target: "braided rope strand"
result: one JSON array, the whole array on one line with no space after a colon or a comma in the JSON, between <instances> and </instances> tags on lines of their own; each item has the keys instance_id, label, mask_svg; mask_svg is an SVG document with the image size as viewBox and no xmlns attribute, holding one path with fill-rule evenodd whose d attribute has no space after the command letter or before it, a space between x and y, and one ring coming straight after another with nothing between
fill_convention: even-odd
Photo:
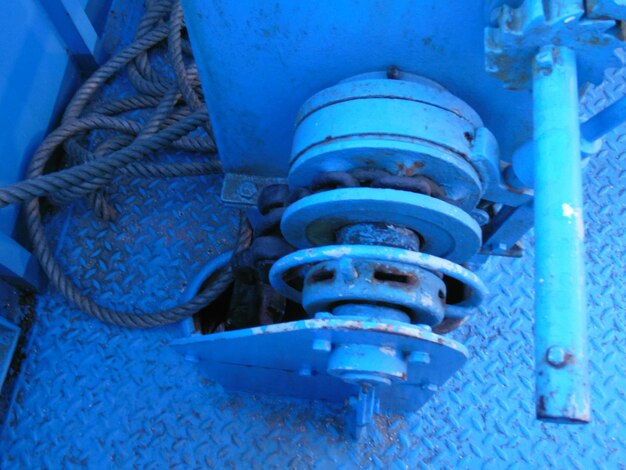
<instances>
[{"instance_id":1,"label":"braided rope strand","mask_svg":"<svg viewBox=\"0 0 626 470\"><path fill-rule=\"evenodd\" d=\"M214 158L200 162L156 163L146 160L149 156L167 147L187 152L213 155L216 151L209 120L194 63L185 63L184 57L190 55L190 46L183 36L184 20L179 0L148 0L133 43L124 48L101 67L78 89L66 109L60 126L47 136L36 151L29 165L26 180L0 188L0 207L12 204L24 204L28 230L33 244L33 249L52 285L81 310L104 322L130 327L151 327L179 321L193 314L216 299L232 281L233 277L230 265L218 270L193 299L175 307L157 312L118 311L100 305L84 294L74 281L65 274L46 236L42 219L41 198L48 198L57 203L65 203L75 198L86 197L97 213L106 219L114 217L115 213L106 200L106 192L117 175L147 178L164 178L210 174L222 172L220 161ZM138 94L120 99L106 100L100 97L104 88L123 70ZM173 73L163 74L151 64L151 50L165 50ZM52 155L61 147L65 150L68 167L52 173L45 172ZM242 216L235 254L248 246L252 235L249 225ZM149 111L153 110L144 119L136 116Z\"/></svg>"}]
</instances>

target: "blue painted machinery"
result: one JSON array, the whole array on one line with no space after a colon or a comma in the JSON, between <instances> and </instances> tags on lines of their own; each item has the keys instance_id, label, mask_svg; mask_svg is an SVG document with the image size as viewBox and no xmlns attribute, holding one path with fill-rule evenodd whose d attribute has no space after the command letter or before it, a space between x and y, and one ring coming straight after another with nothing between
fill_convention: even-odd
<instances>
[{"instance_id":1,"label":"blue painted machinery","mask_svg":"<svg viewBox=\"0 0 626 470\"><path fill-rule=\"evenodd\" d=\"M188 0L183 2L226 174L222 197L232 204L248 204L258 197L252 261L260 271L269 269L269 283L279 294L302 305L308 319L208 335L192 334L175 345L199 361L210 376L231 388L338 401L349 399L355 410L357 435L379 410L417 410L468 359L465 347L444 335L462 324L488 291L468 266L481 264L487 255L520 256L520 238L535 222L537 415L539 419L584 423L590 419L584 284L581 159L598 152L602 135L623 121L623 102L579 126L579 83L600 82L606 67L620 66L622 2L531 1L453 2L333 2L311 5L294 2L207 2Z\"/></svg>"},{"instance_id":2,"label":"blue painted machinery","mask_svg":"<svg viewBox=\"0 0 626 470\"><path fill-rule=\"evenodd\" d=\"M466 348L451 337L487 295L487 289L474 272L491 256L522 256L520 240L534 224L536 268L536 407L538 419L580 424L590 421L583 244L584 235L581 173L585 161L599 151L603 136L624 121L625 99L580 124L579 98L587 85L601 82L605 68L622 66L626 5L621 0L491 0L425 1L342 0L329 2L182 0L182 6L224 174L222 201L245 210L254 232L250 244L219 256L197 275L186 291L186 307L214 272L230 262L236 274L231 303L243 303L252 290L261 297L260 318L232 317L216 328L204 328L200 316L184 321L186 336L174 342L174 347L229 389L351 404L353 433L362 436L377 411L415 411L469 359ZM202 118L203 109L189 115Z\"/></svg>"}]
</instances>

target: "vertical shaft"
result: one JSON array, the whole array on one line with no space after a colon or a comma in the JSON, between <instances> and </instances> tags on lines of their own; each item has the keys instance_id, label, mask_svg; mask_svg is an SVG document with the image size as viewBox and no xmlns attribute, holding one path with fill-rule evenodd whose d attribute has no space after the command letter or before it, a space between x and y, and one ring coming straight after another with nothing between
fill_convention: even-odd
<instances>
[{"instance_id":1,"label":"vertical shaft","mask_svg":"<svg viewBox=\"0 0 626 470\"><path fill-rule=\"evenodd\" d=\"M534 136L535 146L534 176L535 182L536 304L535 328L537 417L544 420L568 423L586 423L590 418L587 343L586 335L587 323L584 264L580 138L576 60L574 51L564 47L547 46L538 51L533 64Z\"/></svg>"}]
</instances>

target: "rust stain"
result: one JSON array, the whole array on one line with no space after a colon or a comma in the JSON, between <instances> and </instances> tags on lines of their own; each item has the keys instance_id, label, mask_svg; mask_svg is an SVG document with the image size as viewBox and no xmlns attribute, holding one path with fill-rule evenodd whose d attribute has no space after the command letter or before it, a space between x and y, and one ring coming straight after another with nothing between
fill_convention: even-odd
<instances>
[{"instance_id":1,"label":"rust stain","mask_svg":"<svg viewBox=\"0 0 626 470\"><path fill-rule=\"evenodd\" d=\"M547 355L548 354L546 351L546 361L549 366L556 369L561 369L565 367L570 364L574 364L576 361L576 357L575 355L568 352L565 352L564 358L562 362L557 364L553 363L548 360Z\"/></svg>"},{"instance_id":2,"label":"rust stain","mask_svg":"<svg viewBox=\"0 0 626 470\"><path fill-rule=\"evenodd\" d=\"M536 407L537 411L537 414L543 415L546 411L546 407L545 396L541 395L538 398L538 399Z\"/></svg>"},{"instance_id":3,"label":"rust stain","mask_svg":"<svg viewBox=\"0 0 626 470\"><path fill-rule=\"evenodd\" d=\"M383 282L407 289L414 289L419 284L419 280L414 274L392 266L380 265L376 265L374 271L373 282Z\"/></svg>"},{"instance_id":4,"label":"rust stain","mask_svg":"<svg viewBox=\"0 0 626 470\"><path fill-rule=\"evenodd\" d=\"M424 167L425 163L417 161L409 166L407 166L400 162L396 164L398 174L409 176L413 176L419 172L417 171Z\"/></svg>"}]
</instances>

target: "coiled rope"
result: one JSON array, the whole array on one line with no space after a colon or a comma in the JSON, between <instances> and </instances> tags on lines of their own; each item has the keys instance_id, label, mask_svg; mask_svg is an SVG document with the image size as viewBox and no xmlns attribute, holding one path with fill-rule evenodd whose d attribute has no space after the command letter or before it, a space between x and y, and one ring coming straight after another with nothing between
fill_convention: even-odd
<instances>
[{"instance_id":1,"label":"coiled rope","mask_svg":"<svg viewBox=\"0 0 626 470\"><path fill-rule=\"evenodd\" d=\"M149 327L176 322L193 314L216 299L233 280L230 265L216 272L202 290L191 300L168 310L138 313L117 311L102 306L83 294L77 285L63 271L45 234L42 219L41 198L46 197L58 204L86 196L95 213L105 219L115 218L115 211L107 201L106 189L118 174L154 178L201 175L221 172L221 166L216 157L202 163L184 162L163 164L149 161L147 157L164 148L213 156L216 151L195 64L188 41L184 39L184 20L179 0L146 0L145 13L140 21L134 41L100 67L76 92L66 110L60 126L48 135L36 151L28 168L26 180L0 189L0 207L12 204L26 203L25 214L34 252L51 282L68 300L85 312L102 321L129 327ZM138 94L131 97L103 102L102 91L116 75L124 73ZM46 174L47 164L60 146L65 150L67 168ZM242 216L235 254L250 244L251 232L249 225ZM164 49L170 70L164 71L152 65L153 58Z\"/></svg>"}]
</instances>

